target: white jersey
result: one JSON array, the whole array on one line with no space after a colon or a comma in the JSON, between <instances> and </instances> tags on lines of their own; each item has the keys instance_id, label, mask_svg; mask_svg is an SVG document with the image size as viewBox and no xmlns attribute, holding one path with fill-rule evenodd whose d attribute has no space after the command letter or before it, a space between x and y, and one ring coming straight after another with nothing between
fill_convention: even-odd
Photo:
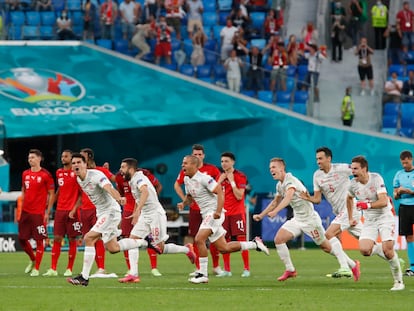
<instances>
[{"instance_id":1,"label":"white jersey","mask_svg":"<svg viewBox=\"0 0 414 311\"><path fill-rule=\"evenodd\" d=\"M322 170L318 170L314 172L313 179L313 183L314 191L320 191L332 207L333 211L336 215L346 210L346 203L350 181L349 175L353 174L349 164L344 164L332 164L330 171L326 173Z\"/></svg>"},{"instance_id":2,"label":"white jersey","mask_svg":"<svg viewBox=\"0 0 414 311\"><path fill-rule=\"evenodd\" d=\"M187 194L191 195L193 199L197 204L203 217L207 215L215 212L217 208L217 195L212 192L216 187L218 185L215 179L208 174L197 171L193 177L185 176L184 179L185 189Z\"/></svg>"},{"instance_id":3,"label":"white jersey","mask_svg":"<svg viewBox=\"0 0 414 311\"><path fill-rule=\"evenodd\" d=\"M148 196L146 201L142 209L141 214L144 216L148 216L156 214L157 212L161 212L166 213L159 201L157 193L154 187L149 179L144 175L142 171L138 171L134 173L134 174L129 183L131 190L131 192L137 204L139 203L141 194L140 188L144 185L146 185L148 190Z\"/></svg>"},{"instance_id":4,"label":"white jersey","mask_svg":"<svg viewBox=\"0 0 414 311\"><path fill-rule=\"evenodd\" d=\"M287 173L283 182L279 181L276 186L276 191L277 195L284 197L288 189L295 188L295 191L290 204L293 210L295 218L300 221L305 221L313 217L314 213L314 207L312 203L301 198L300 195L301 192L306 192L307 190L300 180L299 180L290 173Z\"/></svg>"},{"instance_id":5,"label":"white jersey","mask_svg":"<svg viewBox=\"0 0 414 311\"><path fill-rule=\"evenodd\" d=\"M365 185L359 182L352 178L349 189L349 194L353 197L360 201L371 201L373 202L378 200L378 194L384 193L387 194L387 192L383 178L379 174L375 173L368 173L369 177L368 181ZM364 217L369 218L375 217L381 215L390 213L392 208L389 200L387 200L388 204L382 208L368 209L363 211Z\"/></svg>"},{"instance_id":6,"label":"white jersey","mask_svg":"<svg viewBox=\"0 0 414 311\"><path fill-rule=\"evenodd\" d=\"M103 189L105 185L112 185L110 181L101 171L94 169L88 169L84 180L82 180L77 176L77 180L82 189L87 195L96 208L96 213L98 217L105 213L114 211L121 212L120 205L116 201L107 191Z\"/></svg>"}]
</instances>

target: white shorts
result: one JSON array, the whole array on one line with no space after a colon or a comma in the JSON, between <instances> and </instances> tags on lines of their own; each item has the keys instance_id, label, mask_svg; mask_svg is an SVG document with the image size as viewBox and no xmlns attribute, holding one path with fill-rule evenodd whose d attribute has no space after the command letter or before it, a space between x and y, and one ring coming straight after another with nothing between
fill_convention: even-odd
<instances>
[{"instance_id":1,"label":"white shorts","mask_svg":"<svg viewBox=\"0 0 414 311\"><path fill-rule=\"evenodd\" d=\"M331 223L332 224L336 224L340 225L341 231L345 231L346 230L352 234L354 236L358 238L361 234L362 228L361 217L361 213L359 212L355 209L353 212L353 219L358 221L358 224L354 226L350 226L348 217L348 213L346 209L344 212L340 212Z\"/></svg>"},{"instance_id":2,"label":"white shorts","mask_svg":"<svg viewBox=\"0 0 414 311\"><path fill-rule=\"evenodd\" d=\"M97 232L101 234L103 242L106 243L114 238L118 237L118 227L120 223L121 219L121 212L115 211L112 212L103 214L98 217L96 222L92 228L89 230L92 231Z\"/></svg>"},{"instance_id":3,"label":"white shorts","mask_svg":"<svg viewBox=\"0 0 414 311\"><path fill-rule=\"evenodd\" d=\"M305 221L298 221L295 217L289 220L283 224L281 228L282 228L292 233L295 238L299 236L303 233L309 236L314 241L316 245L322 244L325 239L325 231L319 214L315 210L314 214Z\"/></svg>"},{"instance_id":4,"label":"white shorts","mask_svg":"<svg viewBox=\"0 0 414 311\"><path fill-rule=\"evenodd\" d=\"M203 219L201 224L199 228L199 230L204 229L208 229L212 231L212 233L209 237L209 242L213 243L218 240L221 236L225 235L227 231L222 227L225 217L224 213L222 213L220 218L218 219L214 219L213 214L212 212L211 214L207 214Z\"/></svg>"},{"instance_id":5,"label":"white shorts","mask_svg":"<svg viewBox=\"0 0 414 311\"><path fill-rule=\"evenodd\" d=\"M380 236L382 242L387 241L395 241L394 235L395 231L395 222L394 217L390 211L388 213L377 216L371 217L366 217L363 225L361 234L359 240L366 239L377 241L378 235Z\"/></svg>"},{"instance_id":6,"label":"white shorts","mask_svg":"<svg viewBox=\"0 0 414 311\"><path fill-rule=\"evenodd\" d=\"M164 211L160 212L150 216L140 215L138 221L135 225L131 231L130 235L136 236L140 238L144 238L151 233L154 241L156 244L167 241L169 237L167 233L167 219L166 215Z\"/></svg>"}]
</instances>

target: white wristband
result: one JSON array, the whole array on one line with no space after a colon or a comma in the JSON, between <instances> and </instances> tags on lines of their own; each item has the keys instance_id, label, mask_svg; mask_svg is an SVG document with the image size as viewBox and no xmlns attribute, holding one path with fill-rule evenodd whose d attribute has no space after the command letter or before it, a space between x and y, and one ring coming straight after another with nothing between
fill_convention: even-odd
<instances>
[{"instance_id":1,"label":"white wristband","mask_svg":"<svg viewBox=\"0 0 414 311\"><path fill-rule=\"evenodd\" d=\"M236 183L233 181L231 182L230 183L232 188L235 188L236 187Z\"/></svg>"}]
</instances>

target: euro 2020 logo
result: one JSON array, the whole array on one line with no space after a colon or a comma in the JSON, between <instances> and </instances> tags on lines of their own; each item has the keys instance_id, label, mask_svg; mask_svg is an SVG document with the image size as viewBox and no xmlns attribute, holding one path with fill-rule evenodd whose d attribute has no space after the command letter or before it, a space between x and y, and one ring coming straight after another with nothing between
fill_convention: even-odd
<instances>
[{"instance_id":1,"label":"euro 2020 logo","mask_svg":"<svg viewBox=\"0 0 414 311\"><path fill-rule=\"evenodd\" d=\"M71 102L77 101L84 97L85 93L85 89L81 83L69 76L49 70L43 69L36 69L24 67L20 67L0 72L0 93L10 98L28 103L38 103L46 101Z\"/></svg>"}]
</instances>

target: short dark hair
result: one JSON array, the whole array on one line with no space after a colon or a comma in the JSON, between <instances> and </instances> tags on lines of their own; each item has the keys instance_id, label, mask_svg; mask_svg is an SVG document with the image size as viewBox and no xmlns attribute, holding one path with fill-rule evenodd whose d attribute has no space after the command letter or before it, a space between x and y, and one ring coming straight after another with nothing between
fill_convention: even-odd
<instances>
[{"instance_id":1,"label":"short dark hair","mask_svg":"<svg viewBox=\"0 0 414 311\"><path fill-rule=\"evenodd\" d=\"M332 158L332 151L327 147L324 146L322 147L317 148L316 153L323 152L325 153L325 155Z\"/></svg>"},{"instance_id":2,"label":"short dark hair","mask_svg":"<svg viewBox=\"0 0 414 311\"><path fill-rule=\"evenodd\" d=\"M29 154L33 154L37 155L37 156L42 158L43 160L43 155L41 151L38 149L30 149L29 152Z\"/></svg>"},{"instance_id":3,"label":"short dark hair","mask_svg":"<svg viewBox=\"0 0 414 311\"><path fill-rule=\"evenodd\" d=\"M221 157L226 157L230 158L234 161L236 161L236 159L235 155L231 152L223 152L221 155Z\"/></svg>"},{"instance_id":4,"label":"short dark hair","mask_svg":"<svg viewBox=\"0 0 414 311\"><path fill-rule=\"evenodd\" d=\"M138 165L138 161L134 158L126 158L121 161L125 163L130 167L136 169L137 169Z\"/></svg>"},{"instance_id":5,"label":"short dark hair","mask_svg":"<svg viewBox=\"0 0 414 311\"><path fill-rule=\"evenodd\" d=\"M406 150L405 150L401 152L400 155L400 160L403 160L409 158L407 159L412 159L412 153L410 151Z\"/></svg>"},{"instance_id":6,"label":"short dark hair","mask_svg":"<svg viewBox=\"0 0 414 311\"><path fill-rule=\"evenodd\" d=\"M203 151L204 154L204 146L200 144L194 144L192 147L193 152L195 150L199 150Z\"/></svg>"},{"instance_id":7,"label":"short dark hair","mask_svg":"<svg viewBox=\"0 0 414 311\"><path fill-rule=\"evenodd\" d=\"M94 158L94 153L92 149L90 148L84 148L80 150L82 151L80 152L84 152L88 154L89 159L93 160Z\"/></svg>"},{"instance_id":8,"label":"short dark hair","mask_svg":"<svg viewBox=\"0 0 414 311\"><path fill-rule=\"evenodd\" d=\"M360 155L359 156L354 156L356 157L352 158L352 161L350 162L355 163L359 163L361 166L361 168L366 168L368 171L368 162L364 156Z\"/></svg>"},{"instance_id":9,"label":"short dark hair","mask_svg":"<svg viewBox=\"0 0 414 311\"><path fill-rule=\"evenodd\" d=\"M81 158L83 162L87 163L86 162L86 160L84 156L80 153L73 153L72 155L72 159L77 158Z\"/></svg>"}]
</instances>

